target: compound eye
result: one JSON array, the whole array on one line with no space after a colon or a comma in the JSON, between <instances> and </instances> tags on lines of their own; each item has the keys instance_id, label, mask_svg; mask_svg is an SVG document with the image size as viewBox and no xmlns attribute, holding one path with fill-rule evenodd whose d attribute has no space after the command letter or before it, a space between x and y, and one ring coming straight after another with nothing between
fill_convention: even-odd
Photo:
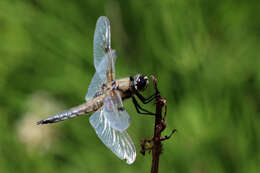
<instances>
[{"instance_id":1,"label":"compound eye","mask_svg":"<svg viewBox=\"0 0 260 173\"><path fill-rule=\"evenodd\" d=\"M147 82L148 78L147 77L141 76L140 76L137 81L137 86L138 90L142 91L147 87L148 81Z\"/></svg>"}]
</instances>

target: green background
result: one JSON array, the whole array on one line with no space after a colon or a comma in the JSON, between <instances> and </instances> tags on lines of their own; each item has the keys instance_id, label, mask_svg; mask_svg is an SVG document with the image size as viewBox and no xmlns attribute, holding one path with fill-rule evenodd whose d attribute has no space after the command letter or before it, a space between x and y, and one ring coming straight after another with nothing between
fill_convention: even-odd
<instances>
[{"instance_id":1,"label":"green background","mask_svg":"<svg viewBox=\"0 0 260 173\"><path fill-rule=\"evenodd\" d=\"M53 0L0 0L0 173L23 173L34 172L45 173L96 172L100 173L109 172L150 172L151 162L151 154L144 157L140 154L140 140L151 137L153 133L153 118L137 114L130 100L123 102L132 119L131 125L128 131L137 147L137 158L133 165L128 165L119 159L100 142L88 120L88 115L60 123L42 126L37 126L34 122L63 110L83 103L87 88L94 73L92 44L96 20L100 15L108 16L111 22L112 46L119 53L116 64L117 78L130 76L139 73L157 76L161 93L167 99L168 107L167 128L164 134L169 134L174 127L179 131L171 139L165 142L160 162L160 172L196 173L215 172L260 172L260 56L260 8L257 1L217 1L195 0L120 1L80 0L75 1ZM143 94L147 96L153 93L152 86ZM145 106L149 111L154 109L153 104Z\"/></svg>"}]
</instances>

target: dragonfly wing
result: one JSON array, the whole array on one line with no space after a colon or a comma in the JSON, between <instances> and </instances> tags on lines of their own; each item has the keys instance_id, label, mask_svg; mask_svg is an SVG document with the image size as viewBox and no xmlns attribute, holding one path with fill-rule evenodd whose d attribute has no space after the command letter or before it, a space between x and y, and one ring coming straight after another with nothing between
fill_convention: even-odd
<instances>
[{"instance_id":1,"label":"dragonfly wing","mask_svg":"<svg viewBox=\"0 0 260 173\"><path fill-rule=\"evenodd\" d=\"M108 82L110 82L115 79L115 70L114 66L116 59L116 52L115 50L111 50L111 44L110 27L110 23L107 17L101 16L98 20L96 26L94 37L94 63L96 70L102 79L104 77L108 78Z\"/></svg>"},{"instance_id":2,"label":"dragonfly wing","mask_svg":"<svg viewBox=\"0 0 260 173\"><path fill-rule=\"evenodd\" d=\"M117 54L115 50L113 50L109 52L105 55L105 58L101 61L96 69L96 71L102 80L107 82L111 82L111 81L115 80L115 63L117 56Z\"/></svg>"},{"instance_id":3,"label":"dragonfly wing","mask_svg":"<svg viewBox=\"0 0 260 173\"><path fill-rule=\"evenodd\" d=\"M85 98L86 101L92 98L97 92L101 91L101 86L108 81L106 80L108 79L113 79L108 82L110 82L115 79L115 70L114 63L113 63L111 68L108 69L108 60L109 60L108 58L104 58L97 69L98 70L94 75L88 88L88 90L87 94ZM111 54L113 62L115 62L117 56L116 55L116 51L114 50L112 50ZM112 71L108 71L110 70L109 69L112 69ZM106 70L107 68L108 70Z\"/></svg>"},{"instance_id":4,"label":"dragonfly wing","mask_svg":"<svg viewBox=\"0 0 260 173\"><path fill-rule=\"evenodd\" d=\"M111 43L110 28L110 23L107 17L103 16L102 16L98 18L94 35L94 64L96 69L98 69L98 67L101 62L105 57L109 49L110 51L111 47Z\"/></svg>"},{"instance_id":5,"label":"dragonfly wing","mask_svg":"<svg viewBox=\"0 0 260 173\"><path fill-rule=\"evenodd\" d=\"M117 54L115 50L111 50L113 51L108 52L107 57L108 55L108 66L106 72L105 70L107 82L113 82L111 81L115 80L115 63L117 56Z\"/></svg>"},{"instance_id":6,"label":"dragonfly wing","mask_svg":"<svg viewBox=\"0 0 260 173\"><path fill-rule=\"evenodd\" d=\"M115 80L115 69L114 65L116 60L117 55L115 50L111 50L110 26L110 23L107 17L101 16L98 20L96 26L94 37L94 63L96 71L96 72L88 88L88 92L85 98L87 100L91 99L101 88L102 84Z\"/></svg>"},{"instance_id":7,"label":"dragonfly wing","mask_svg":"<svg viewBox=\"0 0 260 173\"><path fill-rule=\"evenodd\" d=\"M90 122L94 129L95 129L96 133L103 143L115 154L121 159L126 159L127 164L131 164L135 161L136 155L136 149L133 142L131 138L126 131L118 131L111 127L110 121L108 121L104 115L104 111L103 106L102 108L95 112L90 118Z\"/></svg>"},{"instance_id":8,"label":"dragonfly wing","mask_svg":"<svg viewBox=\"0 0 260 173\"><path fill-rule=\"evenodd\" d=\"M100 76L101 78L106 77L106 73L108 69L109 65L109 59L108 52L110 52L111 48L111 44L110 27L110 23L107 17L103 16L102 16L97 19L96 27L94 37L94 63L96 70Z\"/></svg>"},{"instance_id":9,"label":"dragonfly wing","mask_svg":"<svg viewBox=\"0 0 260 173\"><path fill-rule=\"evenodd\" d=\"M97 71L94 75L88 88L88 91L85 97L86 102L87 101L94 97L97 92L102 91L101 87L105 82L106 84L106 79L100 79L102 78L98 75Z\"/></svg>"},{"instance_id":10,"label":"dragonfly wing","mask_svg":"<svg viewBox=\"0 0 260 173\"><path fill-rule=\"evenodd\" d=\"M130 117L126 111L123 106L121 97L118 90L112 90L106 97L104 101L104 115L106 118L110 123L111 127L115 129L115 130L122 131L126 130L129 127L130 123Z\"/></svg>"}]
</instances>

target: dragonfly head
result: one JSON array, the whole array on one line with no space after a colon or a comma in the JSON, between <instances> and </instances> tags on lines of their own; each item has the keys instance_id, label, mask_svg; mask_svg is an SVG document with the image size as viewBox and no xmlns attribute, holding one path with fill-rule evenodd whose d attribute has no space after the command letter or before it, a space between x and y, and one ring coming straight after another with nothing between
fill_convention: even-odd
<instances>
[{"instance_id":1,"label":"dragonfly head","mask_svg":"<svg viewBox=\"0 0 260 173\"><path fill-rule=\"evenodd\" d=\"M142 74L137 74L134 78L135 86L138 91L144 91L147 87L149 83L148 77L146 76L140 75Z\"/></svg>"}]
</instances>

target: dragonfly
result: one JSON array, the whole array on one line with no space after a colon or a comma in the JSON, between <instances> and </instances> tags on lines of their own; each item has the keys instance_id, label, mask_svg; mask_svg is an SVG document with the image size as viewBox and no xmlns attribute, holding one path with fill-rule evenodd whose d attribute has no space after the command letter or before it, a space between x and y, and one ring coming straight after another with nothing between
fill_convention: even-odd
<instances>
[{"instance_id":1,"label":"dragonfly","mask_svg":"<svg viewBox=\"0 0 260 173\"><path fill-rule=\"evenodd\" d=\"M37 122L37 124L43 124L54 123L73 118L81 115L93 113L90 117L89 120L97 135L106 146L117 156L121 159L126 161L126 163L131 164L135 161L136 155L136 148L131 138L127 132L127 129L130 124L130 117L123 105L122 101L131 98L138 113L143 114L153 115L155 114L141 107L135 96L145 104L150 102L155 98L155 94L147 98L143 97L140 93L146 89L149 83L148 77L140 74L138 74L133 77L128 77L116 80L115 77L115 63L117 56L116 50L111 49L111 43L110 22L108 18L104 16L100 16L97 21L94 36L94 64L96 72L95 73L88 88L88 91L85 97L86 102L80 105Z\"/></svg>"}]
</instances>

